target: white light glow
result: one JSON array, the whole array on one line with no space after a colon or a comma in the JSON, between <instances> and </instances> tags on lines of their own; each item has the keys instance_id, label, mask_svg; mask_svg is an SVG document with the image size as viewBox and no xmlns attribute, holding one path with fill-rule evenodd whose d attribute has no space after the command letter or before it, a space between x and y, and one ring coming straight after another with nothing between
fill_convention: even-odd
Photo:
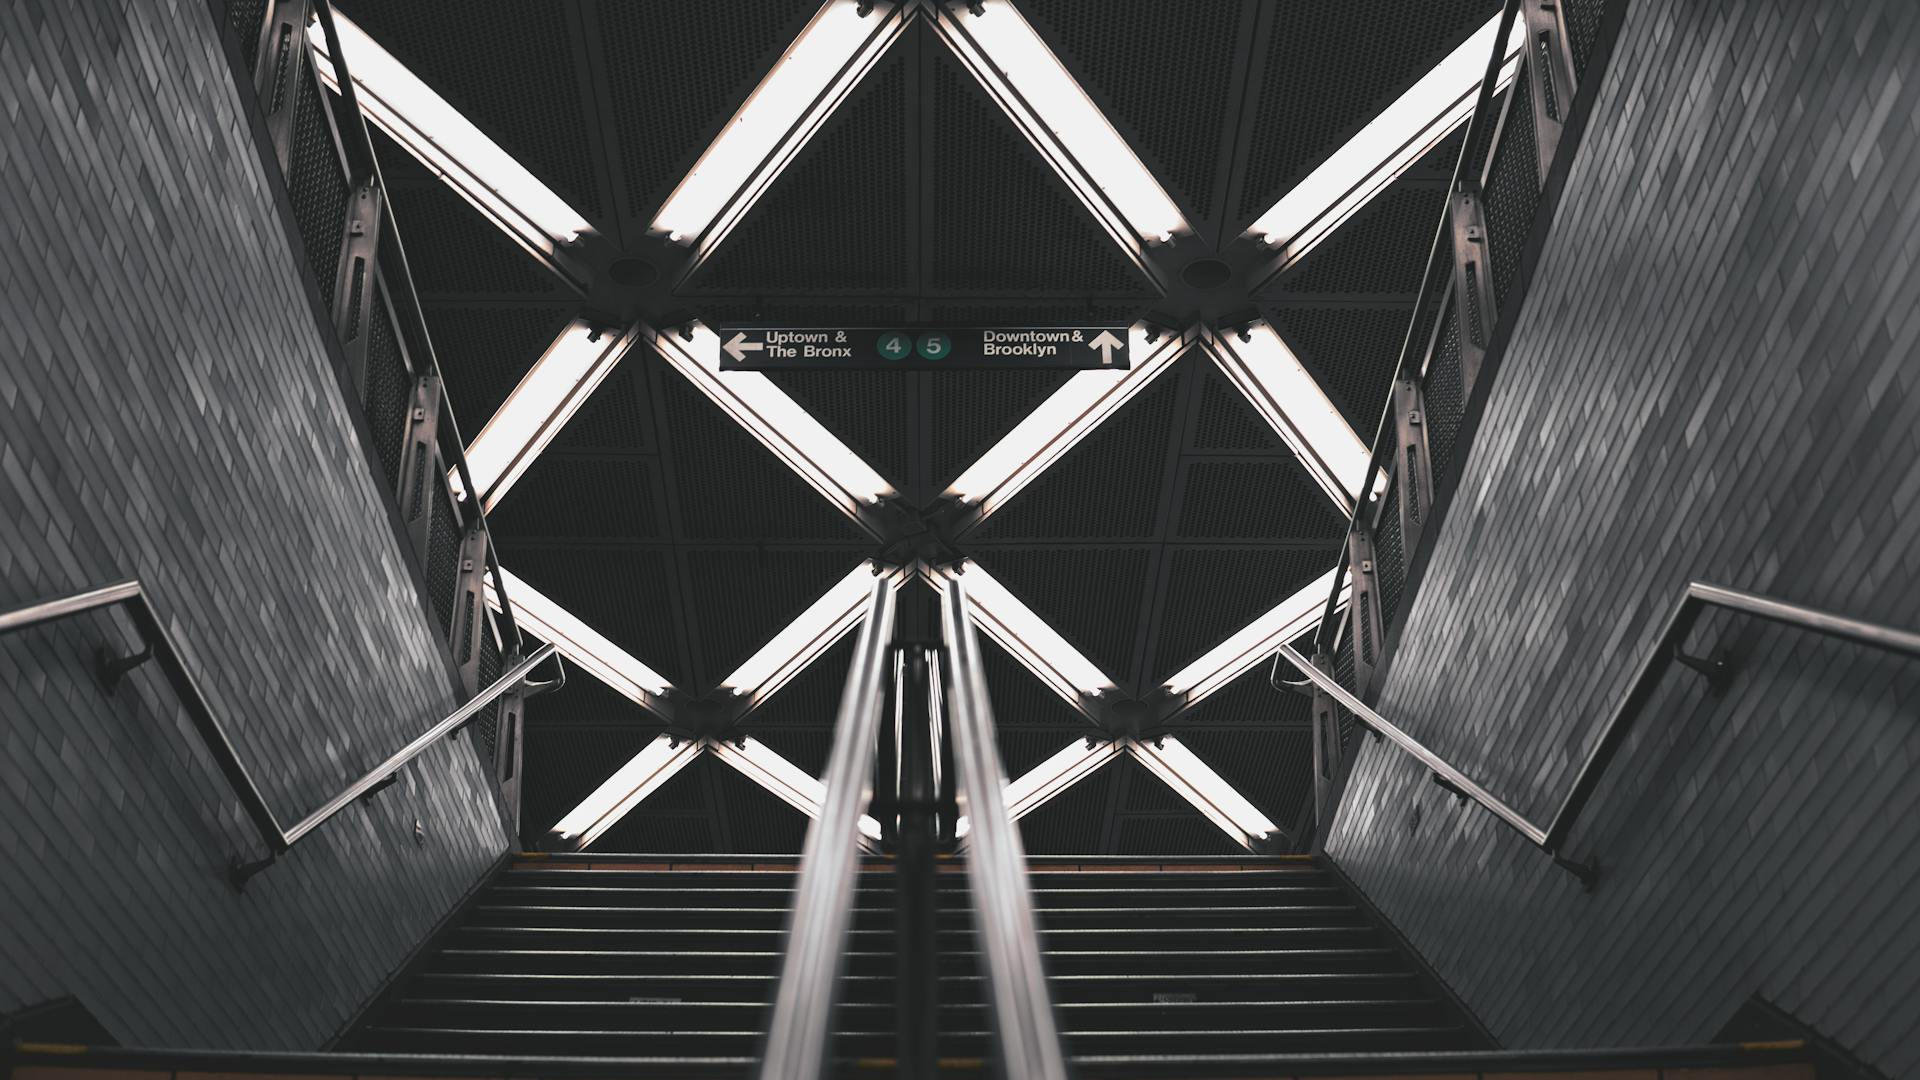
<instances>
[{"instance_id":1,"label":"white light glow","mask_svg":"<svg viewBox=\"0 0 1920 1080\"><path fill-rule=\"evenodd\" d=\"M854 0L828 0L664 203L651 225L653 232L668 234L675 242L700 237L708 247L718 238L707 233L724 212L736 220L753 197L766 187L899 34L903 25L890 4L880 4L863 19Z\"/></svg>"},{"instance_id":2,"label":"white light glow","mask_svg":"<svg viewBox=\"0 0 1920 1080\"><path fill-rule=\"evenodd\" d=\"M510 598L516 623L533 636L550 643L566 658L630 700L651 709L658 703L654 699L668 691L670 682L578 619L577 617L503 568L499 571ZM486 588L487 602L497 611L500 602L489 578Z\"/></svg>"},{"instance_id":3,"label":"white light glow","mask_svg":"<svg viewBox=\"0 0 1920 1080\"><path fill-rule=\"evenodd\" d=\"M980 505L982 517L993 512L1169 367L1187 347L1189 340L1170 335L1149 343L1145 326L1135 326L1129 333L1133 365L1125 372L1087 370L1077 372L966 470L945 490L947 495Z\"/></svg>"},{"instance_id":4,"label":"white light glow","mask_svg":"<svg viewBox=\"0 0 1920 1080\"><path fill-rule=\"evenodd\" d=\"M1248 327L1248 340L1243 342L1235 332L1217 336L1211 350L1217 366L1282 438L1337 507L1350 514L1370 460L1370 451L1275 330L1263 321Z\"/></svg>"},{"instance_id":5,"label":"white light glow","mask_svg":"<svg viewBox=\"0 0 1920 1080\"><path fill-rule=\"evenodd\" d=\"M1127 741L1127 750L1147 768L1236 841L1251 850L1258 850L1263 842L1279 833L1278 827L1216 772L1175 737L1167 736L1152 742Z\"/></svg>"},{"instance_id":6,"label":"white light glow","mask_svg":"<svg viewBox=\"0 0 1920 1080\"><path fill-rule=\"evenodd\" d=\"M1450 134L1471 112L1498 28L1497 14L1254 221L1249 231L1280 250L1284 264L1291 264ZM1503 88L1513 80L1525 41L1524 19L1515 21L1499 83Z\"/></svg>"},{"instance_id":7,"label":"white light glow","mask_svg":"<svg viewBox=\"0 0 1920 1080\"><path fill-rule=\"evenodd\" d=\"M964 5L945 6L939 28L958 56L1023 129L1038 149L1085 199L1088 183L1120 214L1136 241L1163 241L1191 231L1180 210L1100 110L1016 8L1005 0L985 0L981 15L970 15Z\"/></svg>"},{"instance_id":8,"label":"white light glow","mask_svg":"<svg viewBox=\"0 0 1920 1080\"><path fill-rule=\"evenodd\" d=\"M719 371L720 350L718 337L704 325L693 324L690 342L671 332L655 335L655 347L669 364L825 497L857 519L859 509L895 492L879 474L762 373L752 371Z\"/></svg>"},{"instance_id":9,"label":"white light glow","mask_svg":"<svg viewBox=\"0 0 1920 1080\"><path fill-rule=\"evenodd\" d=\"M651 741L554 826L550 833L550 846L563 846L576 851L585 848L701 753L700 745L683 740L676 742L664 734Z\"/></svg>"},{"instance_id":10,"label":"white light glow","mask_svg":"<svg viewBox=\"0 0 1920 1080\"><path fill-rule=\"evenodd\" d=\"M490 512L619 362L638 337L635 329L622 334L602 333L597 341L591 339L594 330L584 322L574 321L557 337L464 452L473 481L484 493L484 508ZM463 494L457 472L449 476L457 493Z\"/></svg>"},{"instance_id":11,"label":"white light glow","mask_svg":"<svg viewBox=\"0 0 1920 1080\"><path fill-rule=\"evenodd\" d=\"M1163 684L1166 694L1187 697L1182 712L1193 707L1200 700L1269 658L1281 643L1293 641L1318 626L1333 582L1334 570L1329 570L1180 670ZM1350 585L1343 586L1341 605L1350 593Z\"/></svg>"},{"instance_id":12,"label":"white light glow","mask_svg":"<svg viewBox=\"0 0 1920 1080\"><path fill-rule=\"evenodd\" d=\"M859 564L722 681L721 686L738 695L769 696L864 619L876 566L870 559ZM894 570L892 574L896 588L907 579L904 571Z\"/></svg>"},{"instance_id":13,"label":"white light glow","mask_svg":"<svg viewBox=\"0 0 1920 1080\"><path fill-rule=\"evenodd\" d=\"M1004 794L1010 819L1017 820L1026 815L1119 756L1123 748L1118 742L1096 740L1090 745L1084 739L1073 742L1007 785Z\"/></svg>"},{"instance_id":14,"label":"white light glow","mask_svg":"<svg viewBox=\"0 0 1920 1080\"><path fill-rule=\"evenodd\" d=\"M718 759L737 770L810 818L818 818L823 807L826 791L824 783L758 740L748 737L739 744L715 740L708 747ZM881 838L881 824L870 815L863 814L858 824L859 832L871 845Z\"/></svg>"},{"instance_id":15,"label":"white light glow","mask_svg":"<svg viewBox=\"0 0 1920 1080\"><path fill-rule=\"evenodd\" d=\"M960 567L975 626L1024 665L1065 700L1079 708L1079 693L1097 694L1115 690L1115 684L1094 664L1078 651L975 561L965 560ZM954 573L952 569L927 570L929 583L939 585L938 575Z\"/></svg>"},{"instance_id":16,"label":"white light glow","mask_svg":"<svg viewBox=\"0 0 1920 1080\"><path fill-rule=\"evenodd\" d=\"M590 229L589 222L352 22L336 11L333 19L362 110L371 121L536 256L549 256ZM333 90L339 89L332 63L326 61L326 37L316 29L307 36L323 61L315 67Z\"/></svg>"}]
</instances>

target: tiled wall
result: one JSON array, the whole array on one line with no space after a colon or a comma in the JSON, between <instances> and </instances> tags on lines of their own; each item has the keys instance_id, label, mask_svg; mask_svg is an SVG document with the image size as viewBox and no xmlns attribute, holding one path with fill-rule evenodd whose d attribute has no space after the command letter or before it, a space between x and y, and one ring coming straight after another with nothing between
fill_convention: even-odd
<instances>
[{"instance_id":1,"label":"tiled wall","mask_svg":"<svg viewBox=\"0 0 1920 1080\"><path fill-rule=\"evenodd\" d=\"M263 161L205 0L25 0L0 7L0 609L119 578L141 577L282 823L295 820L453 707L453 674L359 440ZM125 625L94 615L0 639L0 1012L71 993L125 1043L278 1049L319 1047L506 845L488 780L464 743L441 744L371 802L350 808L236 896L223 879L228 856L259 845L162 680L145 670L108 698L88 668L97 643L126 638Z\"/></svg>"},{"instance_id":2,"label":"tiled wall","mask_svg":"<svg viewBox=\"0 0 1920 1080\"><path fill-rule=\"evenodd\" d=\"M1543 258L1378 707L1541 823L1549 818L1687 580L1701 577L1908 628L1920 627L1920 285L1912 267L1920 242L1920 5L1826 0L1633 0ZM1606 876L1593 896L1477 808L1461 808L1391 746L1365 746L1329 850L1509 1047L1703 1041L1757 992L1896 1076L1920 1073L1920 926L1913 917L1920 873L1920 662L1742 619L1710 618L1694 636L1696 649L1733 648L1742 673L1721 699L1681 668L1668 676L1570 843L1573 855L1599 857Z\"/></svg>"}]
</instances>

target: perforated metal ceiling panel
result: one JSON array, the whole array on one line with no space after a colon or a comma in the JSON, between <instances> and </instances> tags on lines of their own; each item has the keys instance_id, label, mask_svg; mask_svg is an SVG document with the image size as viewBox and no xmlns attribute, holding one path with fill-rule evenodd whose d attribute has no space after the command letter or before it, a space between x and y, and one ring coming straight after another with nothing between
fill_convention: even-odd
<instances>
[{"instance_id":1,"label":"perforated metal ceiling panel","mask_svg":"<svg viewBox=\"0 0 1920 1080\"><path fill-rule=\"evenodd\" d=\"M728 5L722 18L712 6L624 0L596 0L585 7L584 19L599 30L594 37L598 73L604 80L605 106L618 143L616 159L623 174L622 190L628 216L649 218L820 5L812 0L755 0L751 3Z\"/></svg>"},{"instance_id":2,"label":"perforated metal ceiling panel","mask_svg":"<svg viewBox=\"0 0 1920 1080\"><path fill-rule=\"evenodd\" d=\"M394 216L405 239L415 285L423 300L501 297L517 300L562 296L564 288L452 190L437 181L389 185L389 194Z\"/></svg>"},{"instance_id":3,"label":"perforated metal ceiling panel","mask_svg":"<svg viewBox=\"0 0 1920 1080\"><path fill-rule=\"evenodd\" d=\"M570 305L548 304L509 305L476 303L436 303L425 306L425 316L448 394L462 431L469 439L478 433L572 317L574 311Z\"/></svg>"},{"instance_id":4,"label":"perforated metal ceiling panel","mask_svg":"<svg viewBox=\"0 0 1920 1080\"><path fill-rule=\"evenodd\" d=\"M518 546L579 541L625 542L664 539L656 465L653 459L578 455L549 452L538 458L487 519L499 543Z\"/></svg>"},{"instance_id":5,"label":"perforated metal ceiling panel","mask_svg":"<svg viewBox=\"0 0 1920 1080\"><path fill-rule=\"evenodd\" d=\"M925 378L918 373L874 371L848 372L820 370L769 373L770 378L902 492L918 485L918 439Z\"/></svg>"},{"instance_id":6,"label":"perforated metal ceiling panel","mask_svg":"<svg viewBox=\"0 0 1920 1080\"><path fill-rule=\"evenodd\" d=\"M1153 288L1039 158L969 74L945 50L931 50L927 150L923 178L931 194L924 210L930 219L926 239L926 286L936 291L967 291L1002 296L1030 292L1083 296L1118 293L1153 296Z\"/></svg>"},{"instance_id":7,"label":"perforated metal ceiling panel","mask_svg":"<svg viewBox=\"0 0 1920 1080\"><path fill-rule=\"evenodd\" d=\"M1189 459L1182 462L1183 493L1175 535L1182 540L1223 540L1277 542L1305 540L1338 540L1347 523L1295 458L1266 458Z\"/></svg>"},{"instance_id":8,"label":"perforated metal ceiling panel","mask_svg":"<svg viewBox=\"0 0 1920 1080\"><path fill-rule=\"evenodd\" d=\"M1200 400L1189 444L1191 449L1203 452L1242 452L1268 454L1286 454L1288 450L1273 429L1212 364L1199 365L1204 369L1199 375Z\"/></svg>"},{"instance_id":9,"label":"perforated metal ceiling panel","mask_svg":"<svg viewBox=\"0 0 1920 1080\"><path fill-rule=\"evenodd\" d=\"M562 452L622 454L651 454L655 452L654 421L648 398L645 367L655 359L645 345L637 345L629 352L555 438L551 449Z\"/></svg>"},{"instance_id":10,"label":"perforated metal ceiling panel","mask_svg":"<svg viewBox=\"0 0 1920 1080\"><path fill-rule=\"evenodd\" d=\"M604 211L602 170L597 167L584 86L575 58L580 39L573 26L576 3L525 3L518 0L463 0L456 13L438 5L390 0L342 0L336 5L393 55L580 212L592 219Z\"/></svg>"},{"instance_id":11,"label":"perforated metal ceiling panel","mask_svg":"<svg viewBox=\"0 0 1920 1080\"><path fill-rule=\"evenodd\" d=\"M1245 0L1184 0L1178 4L1155 0L1019 0L1019 5L1069 69L1196 223L1215 217L1222 145L1235 108L1236 57L1250 28L1254 6Z\"/></svg>"},{"instance_id":12,"label":"perforated metal ceiling panel","mask_svg":"<svg viewBox=\"0 0 1920 1080\"><path fill-rule=\"evenodd\" d=\"M1338 544L1317 548L1173 548L1165 597L1165 613L1149 670L1158 678L1166 678L1334 565Z\"/></svg>"},{"instance_id":13,"label":"perforated metal ceiling panel","mask_svg":"<svg viewBox=\"0 0 1920 1080\"><path fill-rule=\"evenodd\" d=\"M725 763L710 758L698 763L710 776L715 798L724 819L724 829L733 842L728 850L746 853L777 855L796 855L801 852L811 819L793 806L775 797L765 789Z\"/></svg>"},{"instance_id":14,"label":"perforated metal ceiling panel","mask_svg":"<svg viewBox=\"0 0 1920 1080\"><path fill-rule=\"evenodd\" d=\"M1146 546L1089 546L976 548L978 562L1113 679L1125 683L1132 675L1136 636L1142 607L1156 564L1154 547Z\"/></svg>"},{"instance_id":15,"label":"perforated metal ceiling panel","mask_svg":"<svg viewBox=\"0 0 1920 1080\"><path fill-rule=\"evenodd\" d=\"M1029 855L1102 853L1109 810L1109 794L1117 772L1130 763L1123 759L1111 762L1023 817L1019 822L1024 847Z\"/></svg>"},{"instance_id":16,"label":"perforated metal ceiling panel","mask_svg":"<svg viewBox=\"0 0 1920 1080\"><path fill-rule=\"evenodd\" d=\"M706 755L687 765L591 844L588 851L686 854L734 850L734 839L714 800L714 769L733 770Z\"/></svg>"},{"instance_id":17,"label":"perforated metal ceiling panel","mask_svg":"<svg viewBox=\"0 0 1920 1080\"><path fill-rule=\"evenodd\" d=\"M912 226L917 193L909 186L909 125L906 52L914 44L910 38L901 41L863 82L852 101L844 102L795 163L788 166L742 225L733 231L690 283L687 292L785 292L817 295L864 290L905 296L916 289L918 238Z\"/></svg>"},{"instance_id":18,"label":"perforated metal ceiling panel","mask_svg":"<svg viewBox=\"0 0 1920 1080\"><path fill-rule=\"evenodd\" d=\"M929 418L933 476L941 488L954 479L1023 418L1070 378L1071 372L1036 370L929 372L928 376L931 406Z\"/></svg>"},{"instance_id":19,"label":"perforated metal ceiling panel","mask_svg":"<svg viewBox=\"0 0 1920 1080\"><path fill-rule=\"evenodd\" d=\"M673 619L673 567L671 552L663 548L599 545L535 545L496 534L502 564L544 595L556 599L597 631L665 677L677 683L689 674L681 662Z\"/></svg>"},{"instance_id":20,"label":"perforated metal ceiling panel","mask_svg":"<svg viewBox=\"0 0 1920 1080\"><path fill-rule=\"evenodd\" d=\"M1248 151L1246 175L1235 215L1250 222L1500 9L1497 0L1383 0L1360 9L1344 4L1279 4L1258 74L1259 86L1246 136Z\"/></svg>"},{"instance_id":21,"label":"perforated metal ceiling panel","mask_svg":"<svg viewBox=\"0 0 1920 1080\"><path fill-rule=\"evenodd\" d=\"M862 553L831 549L768 547L741 548L701 547L682 551L690 627L695 636L702 665L697 681L702 686L715 685L836 582L845 577L859 561Z\"/></svg>"},{"instance_id":22,"label":"perforated metal ceiling panel","mask_svg":"<svg viewBox=\"0 0 1920 1080\"><path fill-rule=\"evenodd\" d=\"M1217 727L1256 726L1270 730L1292 727L1304 727L1311 719L1310 697L1289 692L1278 692L1270 683L1271 663L1262 663L1221 688L1179 719L1177 727L1183 738L1188 731ZM1293 643L1305 655L1312 656L1313 646L1310 636ZM1283 672L1283 678L1293 679L1291 672Z\"/></svg>"},{"instance_id":23,"label":"perforated metal ceiling panel","mask_svg":"<svg viewBox=\"0 0 1920 1080\"><path fill-rule=\"evenodd\" d=\"M852 658L856 634L849 634L808 666L742 722L741 731L760 740L811 775L823 775L832 743L831 730Z\"/></svg>"}]
</instances>

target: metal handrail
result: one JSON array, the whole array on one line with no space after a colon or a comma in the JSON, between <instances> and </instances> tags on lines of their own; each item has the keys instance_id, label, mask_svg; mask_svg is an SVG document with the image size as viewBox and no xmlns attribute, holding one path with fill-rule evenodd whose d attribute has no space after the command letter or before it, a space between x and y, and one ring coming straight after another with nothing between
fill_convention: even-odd
<instances>
[{"instance_id":1,"label":"metal handrail","mask_svg":"<svg viewBox=\"0 0 1920 1080\"><path fill-rule=\"evenodd\" d=\"M825 774L823 805L807 833L786 937L787 943L759 1075L764 1080L817 1080L825 1071L831 1043L831 1022L836 986L845 957L845 940L851 923L860 845L859 819L872 795L874 757L884 699L887 654L892 642L895 599L891 578L882 574L874 579L864 620L835 721L835 739Z\"/></svg>"},{"instance_id":2,"label":"metal handrail","mask_svg":"<svg viewBox=\"0 0 1920 1080\"><path fill-rule=\"evenodd\" d=\"M948 716L958 788L958 807L970 820L970 853L966 866L974 902L975 926L982 945L1002 1074L1008 1080L1057 1080L1068 1075L1065 1055L1047 985L1022 839L1006 808L1002 793L1005 785L981 655L961 574L944 577L941 619L949 672Z\"/></svg>"},{"instance_id":3,"label":"metal handrail","mask_svg":"<svg viewBox=\"0 0 1920 1080\"><path fill-rule=\"evenodd\" d=\"M1466 775L1412 735L1380 715L1290 645L1282 643L1279 653L1320 690L1330 695L1367 726L1401 748L1431 770L1438 783L1479 804L1553 858L1554 862L1578 876L1590 891L1597 881L1598 867L1592 861L1579 862L1561 854L1569 831L1585 808L1665 671L1676 661L1703 672L1717 685L1732 674L1730 662L1723 658L1703 659L1686 655L1680 647L1704 609L1718 608L1901 654L1920 657L1920 633L1877 624L1783 600L1702 581L1689 582L1648 655L1642 661L1628 691L1604 725L1573 784L1548 824L1540 827Z\"/></svg>"},{"instance_id":4,"label":"metal handrail","mask_svg":"<svg viewBox=\"0 0 1920 1080\"><path fill-rule=\"evenodd\" d=\"M97 674L110 694L128 672L150 660L158 661L178 697L186 705L197 732L252 821L269 853L262 859L244 862L236 855L229 862L229 877L237 889L349 804L386 786L398 771L434 743L470 723L481 710L521 682L536 667L557 655L554 646L547 644L525 658L460 707L289 828L283 828L237 752L196 679L186 665L139 579L132 579L40 601L0 614L0 636L92 611L124 606L132 619L143 646L142 651L120 657L103 645L98 656ZM556 683L537 684L543 689Z\"/></svg>"},{"instance_id":5,"label":"metal handrail","mask_svg":"<svg viewBox=\"0 0 1920 1080\"><path fill-rule=\"evenodd\" d=\"M1513 28L1523 0L1505 0L1492 49L1463 132L1461 147L1447 190L1449 202L1440 216L1390 387L1404 380L1420 336L1418 332L1435 286L1436 272L1450 232L1451 198L1459 190L1483 120L1495 94ZM1368 496L1387 460L1391 458L1389 432L1394 431L1394 396L1390 393L1370 447L1370 458L1345 535L1351 536L1362 515L1370 510L1373 502ZM1341 557L1336 563L1332 585L1317 634L1320 647L1332 650L1347 563L1344 542Z\"/></svg>"}]
</instances>

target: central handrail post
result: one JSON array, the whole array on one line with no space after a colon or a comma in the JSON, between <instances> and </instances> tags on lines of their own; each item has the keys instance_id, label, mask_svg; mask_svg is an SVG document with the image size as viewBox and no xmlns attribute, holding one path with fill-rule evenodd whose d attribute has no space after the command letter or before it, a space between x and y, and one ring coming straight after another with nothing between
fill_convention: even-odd
<instances>
[{"instance_id":1,"label":"central handrail post","mask_svg":"<svg viewBox=\"0 0 1920 1080\"><path fill-rule=\"evenodd\" d=\"M903 646L894 654L896 696L894 704L897 774L895 807L899 816L895 838L895 905L896 1075L904 1080L932 1080L938 1074L937 909L935 850L938 833L939 798L934 725L936 716L932 686L939 676L935 650L922 646Z\"/></svg>"},{"instance_id":2,"label":"central handrail post","mask_svg":"<svg viewBox=\"0 0 1920 1080\"><path fill-rule=\"evenodd\" d=\"M831 1019L853 911L854 890L859 867L859 818L872 796L874 759L889 672L895 605L892 578L884 574L874 577L863 624L836 717L834 742L825 776L823 804L805 839L773 1012L758 1074L764 1080L816 1080L824 1074L831 1045Z\"/></svg>"},{"instance_id":3,"label":"central handrail post","mask_svg":"<svg viewBox=\"0 0 1920 1080\"><path fill-rule=\"evenodd\" d=\"M1048 989L1022 840L1004 802L1005 777L997 749L994 724L979 647L961 574L945 575L942 596L942 623L947 672L946 712L954 748L959 812L970 818L968 876L974 903L974 922L984 956L991 1011L1002 1075L1007 1080L1061 1080L1069 1071Z\"/></svg>"}]
</instances>

